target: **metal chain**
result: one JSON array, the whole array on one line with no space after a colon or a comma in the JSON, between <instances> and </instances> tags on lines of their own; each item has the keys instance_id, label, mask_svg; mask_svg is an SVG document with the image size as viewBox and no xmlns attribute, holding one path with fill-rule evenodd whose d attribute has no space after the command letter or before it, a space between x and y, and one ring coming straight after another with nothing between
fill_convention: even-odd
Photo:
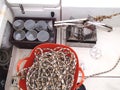
<instances>
[{"instance_id":1,"label":"metal chain","mask_svg":"<svg viewBox=\"0 0 120 90\"><path fill-rule=\"evenodd\" d=\"M112 71L117 67L120 61L120 57L115 64L111 69L101 72L90 75L85 77L85 79L97 76L98 75L104 74Z\"/></svg>"},{"instance_id":2,"label":"metal chain","mask_svg":"<svg viewBox=\"0 0 120 90\"><path fill-rule=\"evenodd\" d=\"M108 15L106 15L93 17L94 20L97 21L103 21L105 19L110 19L115 16L120 15L120 13L116 13L114 14L106 16Z\"/></svg>"},{"instance_id":3,"label":"metal chain","mask_svg":"<svg viewBox=\"0 0 120 90\"><path fill-rule=\"evenodd\" d=\"M44 90L42 89L48 90L48 88L54 90L58 89L61 90L68 90L73 86L73 82L70 82L74 80L75 69L76 63L76 59L75 55L69 48L57 47L53 49L47 48L37 48L34 53L35 57L35 61L34 61L32 66L30 67L21 69L17 74L16 77L19 77L19 79L26 79L26 83L27 89L31 89L38 90L38 88ZM22 90L19 86L18 84L17 87L21 90Z\"/></svg>"}]
</instances>

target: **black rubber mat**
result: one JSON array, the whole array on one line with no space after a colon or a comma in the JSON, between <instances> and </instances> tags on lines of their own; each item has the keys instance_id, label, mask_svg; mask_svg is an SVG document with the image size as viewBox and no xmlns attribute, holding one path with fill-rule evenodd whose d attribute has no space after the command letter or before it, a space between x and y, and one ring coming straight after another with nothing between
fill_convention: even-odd
<instances>
[{"instance_id":1,"label":"black rubber mat","mask_svg":"<svg viewBox=\"0 0 120 90\"><path fill-rule=\"evenodd\" d=\"M9 67L10 60L12 51L12 47L8 49L0 49L0 90L5 90L5 84L6 80Z\"/></svg>"},{"instance_id":2,"label":"black rubber mat","mask_svg":"<svg viewBox=\"0 0 120 90\"><path fill-rule=\"evenodd\" d=\"M4 86L5 88L5 83L7 75L8 70L4 70L4 68L2 67L0 67L0 90L5 90Z\"/></svg>"}]
</instances>

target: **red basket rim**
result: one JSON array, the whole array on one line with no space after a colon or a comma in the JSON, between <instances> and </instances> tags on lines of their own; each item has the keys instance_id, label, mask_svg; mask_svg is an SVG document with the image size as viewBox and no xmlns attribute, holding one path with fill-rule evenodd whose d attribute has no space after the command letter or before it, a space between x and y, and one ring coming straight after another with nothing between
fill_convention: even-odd
<instances>
[{"instance_id":1,"label":"red basket rim","mask_svg":"<svg viewBox=\"0 0 120 90\"><path fill-rule=\"evenodd\" d=\"M19 71L20 65L21 65L23 61L27 61L26 62L23 68L25 68L30 67L33 63L35 57L34 53L37 48L46 48L44 47L50 48L61 47L65 48L69 48L75 55L77 61L76 62L76 69L74 77L74 82L73 86L71 90L75 90L75 88L81 86L84 80L84 73L80 67L79 66L79 61L77 55L73 49L67 46L59 44L45 43L47 44L41 44L37 46L31 51L30 56L20 60L17 65L17 71ZM24 87L26 87L26 83L25 80L21 80L19 81L19 85L23 90L27 90L28 89ZM79 71L82 73L82 78L80 83L79 84L78 86L77 83Z\"/></svg>"}]
</instances>

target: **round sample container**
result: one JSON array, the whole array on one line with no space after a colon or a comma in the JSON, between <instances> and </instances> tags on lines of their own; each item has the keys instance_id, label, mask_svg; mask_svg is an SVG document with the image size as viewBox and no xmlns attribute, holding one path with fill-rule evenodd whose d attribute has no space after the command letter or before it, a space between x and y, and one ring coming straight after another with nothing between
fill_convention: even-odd
<instances>
[{"instance_id":1,"label":"round sample container","mask_svg":"<svg viewBox=\"0 0 120 90\"><path fill-rule=\"evenodd\" d=\"M50 35L47 31L43 30L41 30L37 35L38 40L42 42L48 41L50 37Z\"/></svg>"},{"instance_id":2,"label":"round sample container","mask_svg":"<svg viewBox=\"0 0 120 90\"><path fill-rule=\"evenodd\" d=\"M13 37L15 40L20 41L24 39L25 37L25 31L23 30L18 30L14 32Z\"/></svg>"},{"instance_id":3,"label":"round sample container","mask_svg":"<svg viewBox=\"0 0 120 90\"><path fill-rule=\"evenodd\" d=\"M28 31L25 36L26 36L26 39L30 41L33 41L37 39L37 32L34 30L30 31Z\"/></svg>"},{"instance_id":4,"label":"round sample container","mask_svg":"<svg viewBox=\"0 0 120 90\"><path fill-rule=\"evenodd\" d=\"M26 20L24 24L25 29L28 30L34 30L35 28L35 21L31 19L27 20Z\"/></svg>"},{"instance_id":5,"label":"round sample container","mask_svg":"<svg viewBox=\"0 0 120 90\"><path fill-rule=\"evenodd\" d=\"M45 21L41 20L42 21L38 21L35 26L35 28L37 31L46 30L47 30L48 25Z\"/></svg>"},{"instance_id":6,"label":"round sample container","mask_svg":"<svg viewBox=\"0 0 120 90\"><path fill-rule=\"evenodd\" d=\"M13 23L13 28L16 30L20 30L24 29L24 21L22 20L15 20Z\"/></svg>"}]
</instances>

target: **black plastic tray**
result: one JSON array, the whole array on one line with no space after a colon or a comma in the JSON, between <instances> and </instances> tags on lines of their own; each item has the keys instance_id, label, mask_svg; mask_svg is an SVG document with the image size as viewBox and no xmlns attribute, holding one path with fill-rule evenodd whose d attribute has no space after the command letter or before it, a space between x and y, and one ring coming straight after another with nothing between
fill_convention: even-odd
<instances>
[{"instance_id":1,"label":"black plastic tray","mask_svg":"<svg viewBox=\"0 0 120 90\"><path fill-rule=\"evenodd\" d=\"M50 21L52 20L53 24L53 31L52 29L53 33L52 34L54 38L54 40L52 41L49 40L45 42L41 42L36 39L35 41L29 41L25 38L24 40L18 41L13 38L13 34L15 30L11 24L12 29L11 32L10 39L9 39L12 44L19 48L30 49L32 49L39 44L48 43L56 43L56 39L57 31L55 27L54 28L54 23L56 19L54 18L45 18L31 17L16 17L15 16L14 21L20 19L24 21L29 20L27 19L31 19L35 21L36 22L41 20ZM25 30L26 33L28 30L23 29ZM49 31L49 33L50 33L50 32Z\"/></svg>"}]
</instances>

